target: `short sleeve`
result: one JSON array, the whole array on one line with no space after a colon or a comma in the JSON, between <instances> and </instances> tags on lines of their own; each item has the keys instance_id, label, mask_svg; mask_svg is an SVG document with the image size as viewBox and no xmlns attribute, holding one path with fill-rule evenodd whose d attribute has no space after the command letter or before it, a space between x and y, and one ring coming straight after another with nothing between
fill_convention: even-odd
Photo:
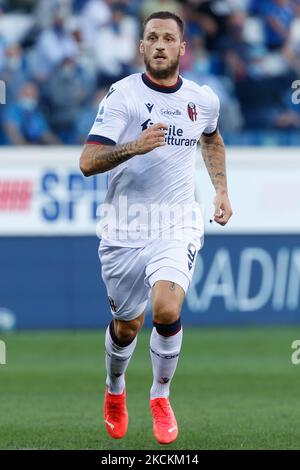
<instances>
[{"instance_id":1,"label":"short sleeve","mask_svg":"<svg viewBox=\"0 0 300 470\"><path fill-rule=\"evenodd\" d=\"M210 116L211 116L209 121L208 124L204 130L204 135L210 135L215 133L217 129L220 107L220 102L218 96L211 90L210 89L211 97L211 112Z\"/></svg>"},{"instance_id":2,"label":"short sleeve","mask_svg":"<svg viewBox=\"0 0 300 470\"><path fill-rule=\"evenodd\" d=\"M118 141L122 133L128 125L129 119L129 114L125 97L121 90L114 85L113 85L104 99L100 102L98 113L87 139L85 143L91 143L109 145L115 145Z\"/></svg>"}]
</instances>

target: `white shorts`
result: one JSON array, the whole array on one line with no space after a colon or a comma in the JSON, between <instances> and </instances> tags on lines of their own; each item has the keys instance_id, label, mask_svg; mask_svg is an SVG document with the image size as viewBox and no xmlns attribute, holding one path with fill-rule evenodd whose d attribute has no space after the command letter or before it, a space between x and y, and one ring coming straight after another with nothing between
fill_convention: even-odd
<instances>
[{"instance_id":1,"label":"white shorts","mask_svg":"<svg viewBox=\"0 0 300 470\"><path fill-rule=\"evenodd\" d=\"M143 247L133 248L129 247L113 246L102 240L99 247L99 255L102 267L102 277L106 286L112 315L116 319L127 321L135 319L144 311L153 286L158 280L166 280L174 282L182 287L186 293L191 282L196 260L197 253L202 246L204 240L195 235L189 240L155 240Z\"/></svg>"}]
</instances>

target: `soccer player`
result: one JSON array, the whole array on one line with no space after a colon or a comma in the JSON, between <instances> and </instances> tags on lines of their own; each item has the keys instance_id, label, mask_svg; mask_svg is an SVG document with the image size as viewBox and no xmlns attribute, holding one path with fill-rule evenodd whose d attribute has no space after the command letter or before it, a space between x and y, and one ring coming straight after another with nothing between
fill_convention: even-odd
<instances>
[{"instance_id":1,"label":"soccer player","mask_svg":"<svg viewBox=\"0 0 300 470\"><path fill-rule=\"evenodd\" d=\"M106 285L113 319L107 329L105 341L107 378L104 405L104 420L108 434L117 439L125 435L128 425L126 402L125 373L137 343L137 335L143 324L148 296L152 299L153 327L150 342L150 352L153 370L153 382L150 393L150 406L153 418L154 436L160 444L171 444L178 436L178 425L169 401L170 385L175 372L182 344L181 306L192 278L197 253L203 242L203 218L194 197L194 163L197 143L200 139L204 162L216 191L214 220L224 226L232 215L227 189L224 143L217 127L219 99L208 86L201 86L179 76L179 59L185 54L184 25L180 17L168 12L155 12L144 21L143 37L140 43L140 52L144 55L145 72L133 74L113 84L99 107L99 111L81 155L80 167L85 177L109 171L109 184L105 202L106 215L102 220L102 236L99 249L103 279Z\"/></svg>"}]
</instances>

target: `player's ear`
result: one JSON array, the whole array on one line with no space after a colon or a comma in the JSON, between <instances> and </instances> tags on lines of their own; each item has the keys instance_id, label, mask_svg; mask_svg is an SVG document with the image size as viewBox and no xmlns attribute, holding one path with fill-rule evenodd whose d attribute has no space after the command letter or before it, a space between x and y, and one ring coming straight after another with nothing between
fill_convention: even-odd
<instances>
[{"instance_id":1,"label":"player's ear","mask_svg":"<svg viewBox=\"0 0 300 470\"><path fill-rule=\"evenodd\" d=\"M144 44L143 40L140 40L140 42L139 49L141 54L144 54Z\"/></svg>"},{"instance_id":2,"label":"player's ear","mask_svg":"<svg viewBox=\"0 0 300 470\"><path fill-rule=\"evenodd\" d=\"M180 56L184 56L186 47L186 42L184 41L182 41L180 45Z\"/></svg>"}]
</instances>

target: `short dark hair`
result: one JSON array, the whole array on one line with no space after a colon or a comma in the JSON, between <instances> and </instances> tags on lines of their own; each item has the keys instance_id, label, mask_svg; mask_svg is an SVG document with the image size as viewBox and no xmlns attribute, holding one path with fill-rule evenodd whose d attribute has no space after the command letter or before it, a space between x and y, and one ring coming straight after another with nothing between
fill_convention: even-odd
<instances>
[{"instance_id":1,"label":"short dark hair","mask_svg":"<svg viewBox=\"0 0 300 470\"><path fill-rule=\"evenodd\" d=\"M171 12L167 11L158 11L160 12L155 12L151 14L144 20L143 25L143 36L147 24L150 20L155 19L170 19L174 20L177 24L179 28L181 35L182 39L184 36L184 30L185 26L183 20L177 15Z\"/></svg>"}]
</instances>

